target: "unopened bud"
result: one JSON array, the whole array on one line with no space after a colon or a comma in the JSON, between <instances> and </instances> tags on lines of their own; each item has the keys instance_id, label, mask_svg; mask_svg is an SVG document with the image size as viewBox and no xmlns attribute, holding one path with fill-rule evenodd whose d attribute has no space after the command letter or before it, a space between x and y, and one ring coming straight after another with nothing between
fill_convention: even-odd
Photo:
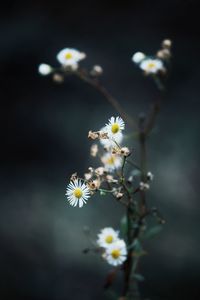
<instances>
[{"instance_id":1,"label":"unopened bud","mask_svg":"<svg viewBox=\"0 0 200 300\"><path fill-rule=\"evenodd\" d=\"M53 76L53 81L57 83L63 83L64 82L64 78L61 74L55 73Z\"/></svg>"},{"instance_id":2,"label":"unopened bud","mask_svg":"<svg viewBox=\"0 0 200 300\"><path fill-rule=\"evenodd\" d=\"M165 39L164 41L163 39L162 46L164 48L170 49L172 45L172 41L169 39Z\"/></svg>"},{"instance_id":3,"label":"unopened bud","mask_svg":"<svg viewBox=\"0 0 200 300\"><path fill-rule=\"evenodd\" d=\"M94 65L90 73L92 76L100 76L103 72L103 71L102 67L98 65Z\"/></svg>"}]
</instances>

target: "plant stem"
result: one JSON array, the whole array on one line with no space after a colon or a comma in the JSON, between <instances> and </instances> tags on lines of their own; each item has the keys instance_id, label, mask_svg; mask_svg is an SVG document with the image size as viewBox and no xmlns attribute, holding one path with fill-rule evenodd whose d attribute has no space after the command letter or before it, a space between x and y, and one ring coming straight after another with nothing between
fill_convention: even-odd
<instances>
[{"instance_id":1,"label":"plant stem","mask_svg":"<svg viewBox=\"0 0 200 300\"><path fill-rule=\"evenodd\" d=\"M92 86L102 94L107 100L116 110L121 116L129 125L130 127L135 128L136 126L136 125L132 117L131 117L125 112L120 104L108 91L96 78L91 78L88 74L84 69L81 69L77 74L80 78Z\"/></svg>"}]
</instances>

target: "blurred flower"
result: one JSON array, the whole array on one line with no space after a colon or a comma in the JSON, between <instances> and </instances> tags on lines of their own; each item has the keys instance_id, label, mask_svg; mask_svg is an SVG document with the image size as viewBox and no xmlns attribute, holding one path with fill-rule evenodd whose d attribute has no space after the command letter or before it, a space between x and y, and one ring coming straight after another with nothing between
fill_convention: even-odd
<instances>
[{"instance_id":1,"label":"blurred flower","mask_svg":"<svg viewBox=\"0 0 200 300\"><path fill-rule=\"evenodd\" d=\"M140 52L136 52L132 57L132 61L137 64L141 62L146 56L144 53Z\"/></svg>"},{"instance_id":2,"label":"blurred flower","mask_svg":"<svg viewBox=\"0 0 200 300\"><path fill-rule=\"evenodd\" d=\"M149 190L150 186L148 183L140 182L140 190L147 191L145 190Z\"/></svg>"},{"instance_id":3,"label":"blurred flower","mask_svg":"<svg viewBox=\"0 0 200 300\"><path fill-rule=\"evenodd\" d=\"M103 162L106 171L111 171L111 172L120 167L121 167L122 163L122 159L119 155L115 155L110 153L108 153L104 154L101 158L102 164Z\"/></svg>"},{"instance_id":4,"label":"blurred flower","mask_svg":"<svg viewBox=\"0 0 200 300\"><path fill-rule=\"evenodd\" d=\"M122 240L117 240L116 242L112 244L108 247L107 247L105 252L103 255L103 256L107 261L110 265L117 266L122 264L126 259L127 255L127 251L125 242Z\"/></svg>"},{"instance_id":5,"label":"blurred flower","mask_svg":"<svg viewBox=\"0 0 200 300\"><path fill-rule=\"evenodd\" d=\"M87 201L90 196L90 192L88 188L85 183L80 180L73 180L75 181L71 181L67 187L65 196L66 195L70 205L75 206L79 205L79 207L82 207Z\"/></svg>"},{"instance_id":6,"label":"blurred flower","mask_svg":"<svg viewBox=\"0 0 200 300\"><path fill-rule=\"evenodd\" d=\"M97 144L93 144L90 149L90 154L91 156L96 157L96 156L98 152L98 145Z\"/></svg>"},{"instance_id":7,"label":"blurred flower","mask_svg":"<svg viewBox=\"0 0 200 300\"><path fill-rule=\"evenodd\" d=\"M105 169L103 167L99 167L95 169L95 174L99 176L101 176L105 174Z\"/></svg>"},{"instance_id":8,"label":"blurred flower","mask_svg":"<svg viewBox=\"0 0 200 300\"><path fill-rule=\"evenodd\" d=\"M147 175L147 179L150 181L152 181L154 177L154 175L150 172L148 172Z\"/></svg>"},{"instance_id":9,"label":"blurred flower","mask_svg":"<svg viewBox=\"0 0 200 300\"><path fill-rule=\"evenodd\" d=\"M96 179L88 182L88 187L90 191L94 191L98 189L99 189L101 182L99 179Z\"/></svg>"},{"instance_id":10,"label":"blurred flower","mask_svg":"<svg viewBox=\"0 0 200 300\"><path fill-rule=\"evenodd\" d=\"M160 59L156 59L146 58L148 59L144 59L141 63L139 67L147 74L155 74L162 70L164 70L164 66L162 61Z\"/></svg>"},{"instance_id":11,"label":"blurred flower","mask_svg":"<svg viewBox=\"0 0 200 300\"><path fill-rule=\"evenodd\" d=\"M52 71L52 67L50 65L43 63L39 65L38 70L39 73L44 76L49 75Z\"/></svg>"},{"instance_id":12,"label":"blurred flower","mask_svg":"<svg viewBox=\"0 0 200 300\"><path fill-rule=\"evenodd\" d=\"M102 67L98 65L94 65L91 71L90 72L91 75L94 76L100 76L103 72L103 71Z\"/></svg>"},{"instance_id":13,"label":"blurred flower","mask_svg":"<svg viewBox=\"0 0 200 300\"><path fill-rule=\"evenodd\" d=\"M114 230L113 228L109 227L102 229L100 233L99 235L98 233L98 238L97 243L100 247L105 248L106 248L118 240L118 238L119 232Z\"/></svg>"},{"instance_id":14,"label":"blurred flower","mask_svg":"<svg viewBox=\"0 0 200 300\"><path fill-rule=\"evenodd\" d=\"M73 69L71 70L76 70L78 67L78 62L86 57L86 54L79 51L75 49L69 48L64 48L64 49L60 51L57 55L57 59L61 64L62 65L66 67L70 67Z\"/></svg>"}]
</instances>

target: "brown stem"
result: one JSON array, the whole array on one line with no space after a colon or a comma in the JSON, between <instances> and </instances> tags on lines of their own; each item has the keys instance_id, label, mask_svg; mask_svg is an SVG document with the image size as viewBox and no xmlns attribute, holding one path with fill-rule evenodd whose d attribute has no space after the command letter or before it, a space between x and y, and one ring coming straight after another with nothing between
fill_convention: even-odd
<instances>
[{"instance_id":1,"label":"brown stem","mask_svg":"<svg viewBox=\"0 0 200 300\"><path fill-rule=\"evenodd\" d=\"M132 118L125 112L120 104L108 91L96 78L91 78L87 73L85 70L81 69L77 74L79 77L92 86L101 93L116 110L127 123L130 127L135 128L136 128L136 125Z\"/></svg>"}]
</instances>

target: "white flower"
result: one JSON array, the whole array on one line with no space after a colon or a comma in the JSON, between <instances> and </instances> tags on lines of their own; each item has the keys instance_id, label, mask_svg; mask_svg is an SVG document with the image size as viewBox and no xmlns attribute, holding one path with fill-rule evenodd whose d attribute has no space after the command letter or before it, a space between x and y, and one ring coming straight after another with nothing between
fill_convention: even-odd
<instances>
[{"instance_id":1,"label":"white flower","mask_svg":"<svg viewBox=\"0 0 200 300\"><path fill-rule=\"evenodd\" d=\"M38 70L39 73L44 76L49 75L52 71L52 67L50 65L42 63L42 64L39 65Z\"/></svg>"},{"instance_id":2,"label":"white flower","mask_svg":"<svg viewBox=\"0 0 200 300\"><path fill-rule=\"evenodd\" d=\"M158 71L163 70L164 70L163 62L159 59L154 59L149 58L142 60L142 61L140 65L140 68L146 72L144 73L151 74L149 73L156 74Z\"/></svg>"},{"instance_id":3,"label":"white flower","mask_svg":"<svg viewBox=\"0 0 200 300\"><path fill-rule=\"evenodd\" d=\"M116 266L120 265L126 260L127 256L127 250L125 242L122 240L117 240L116 242L112 244L108 247L107 247L103 256L107 261L110 265Z\"/></svg>"},{"instance_id":4,"label":"white flower","mask_svg":"<svg viewBox=\"0 0 200 300\"><path fill-rule=\"evenodd\" d=\"M62 50L57 54L57 59L61 64L62 65L66 67L70 67L74 70L76 70L78 67L78 62L86 57L86 54L79 51L75 49L70 48L66 48Z\"/></svg>"},{"instance_id":5,"label":"white flower","mask_svg":"<svg viewBox=\"0 0 200 300\"><path fill-rule=\"evenodd\" d=\"M132 57L132 61L137 64L139 63L146 57L144 53L140 52L136 52Z\"/></svg>"},{"instance_id":6,"label":"white flower","mask_svg":"<svg viewBox=\"0 0 200 300\"><path fill-rule=\"evenodd\" d=\"M101 160L104 165L104 167L106 171L111 171L111 172L117 169L122 166L122 160L121 156L120 156L116 154L112 154L108 152L109 153L105 153L101 158Z\"/></svg>"},{"instance_id":7,"label":"white flower","mask_svg":"<svg viewBox=\"0 0 200 300\"><path fill-rule=\"evenodd\" d=\"M119 232L114 230L113 228L109 227L102 229L100 233L99 235L98 233L98 237L97 244L101 247L106 248L111 245L118 240L118 238Z\"/></svg>"},{"instance_id":8,"label":"white flower","mask_svg":"<svg viewBox=\"0 0 200 300\"><path fill-rule=\"evenodd\" d=\"M70 205L75 206L79 205L79 207L82 207L87 201L90 196L90 192L88 188L85 183L81 180L77 180L79 179L72 181L71 181L67 187L65 196L66 195Z\"/></svg>"},{"instance_id":9,"label":"white flower","mask_svg":"<svg viewBox=\"0 0 200 300\"><path fill-rule=\"evenodd\" d=\"M115 134L115 138L110 138L110 137L107 139L100 139L100 143L105 147L107 148L111 148L115 146L117 145L115 144L121 144L121 143L123 139L123 135L120 131L116 136ZM106 133L108 132L107 127L103 127L101 130L101 131Z\"/></svg>"},{"instance_id":10,"label":"white flower","mask_svg":"<svg viewBox=\"0 0 200 300\"><path fill-rule=\"evenodd\" d=\"M150 189L150 185L148 183L140 182L140 190L141 190L145 191Z\"/></svg>"}]
</instances>

